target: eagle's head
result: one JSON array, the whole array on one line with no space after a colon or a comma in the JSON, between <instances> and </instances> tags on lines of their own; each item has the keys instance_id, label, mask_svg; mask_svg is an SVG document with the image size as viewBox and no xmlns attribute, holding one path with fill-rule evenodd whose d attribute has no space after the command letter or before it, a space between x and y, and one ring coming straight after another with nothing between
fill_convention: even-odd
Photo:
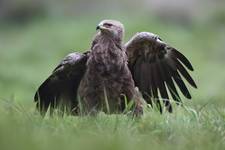
<instances>
[{"instance_id":1,"label":"eagle's head","mask_svg":"<svg viewBox=\"0 0 225 150\"><path fill-rule=\"evenodd\" d=\"M105 35L109 37L118 39L122 41L124 32L124 27L122 23L118 21L114 20L104 20L100 22L97 27L96 30L99 30L99 33L103 35Z\"/></svg>"}]
</instances>

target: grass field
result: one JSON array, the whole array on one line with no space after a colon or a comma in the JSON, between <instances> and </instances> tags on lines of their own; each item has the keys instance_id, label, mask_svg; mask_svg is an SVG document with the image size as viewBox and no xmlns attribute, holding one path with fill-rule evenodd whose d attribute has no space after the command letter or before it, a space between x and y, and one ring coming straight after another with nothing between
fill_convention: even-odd
<instances>
[{"instance_id":1,"label":"grass field","mask_svg":"<svg viewBox=\"0 0 225 150\"><path fill-rule=\"evenodd\" d=\"M96 117L79 117L65 116L63 117L55 116L51 118L47 116L43 119L35 110L35 106L33 102L33 96L37 88L64 56L73 51L80 51L89 49L93 35L95 34L95 26L102 19L96 20L90 20L86 19L80 20L38 20L26 25L17 26L13 25L1 25L0 32L0 149L22 149L39 149L89 149L93 150L110 149L177 149L225 149L225 95L224 91L225 87L225 69L224 71L225 57L225 29L210 22L198 23L187 27L171 24L165 24L157 20L144 18L133 20L126 18L115 18L122 21L126 28L126 42L135 32L142 31L148 31L156 33L165 41L177 48L190 59L193 64L195 71L191 73L196 81L198 86L197 90L190 88L193 97L192 101L184 100L184 107L175 106L174 114L165 113L162 115L155 110L147 109L142 118L138 118L134 119L125 115L108 115L101 113Z\"/></svg>"}]
</instances>

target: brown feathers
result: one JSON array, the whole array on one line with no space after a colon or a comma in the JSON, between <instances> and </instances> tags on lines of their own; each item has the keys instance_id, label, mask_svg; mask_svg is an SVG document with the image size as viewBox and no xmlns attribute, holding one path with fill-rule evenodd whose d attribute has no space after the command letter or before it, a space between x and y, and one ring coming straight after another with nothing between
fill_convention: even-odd
<instances>
[{"instance_id":1,"label":"brown feathers","mask_svg":"<svg viewBox=\"0 0 225 150\"><path fill-rule=\"evenodd\" d=\"M151 101L152 97L155 98L158 99L160 94L165 105L168 111L172 111L171 105L169 101L169 96L167 91L169 91L173 99L178 102L182 102L176 88L175 84L177 85L182 93L186 98L191 99L191 96L188 89L185 84L181 76L182 75L188 82L192 87L197 88L197 87L194 81L183 65L185 65L189 70L193 71L193 68L191 64L185 56L175 49L169 46L161 40L158 36L151 33L146 32L142 32L135 35L126 45L126 49L128 54L129 64L135 83L139 87L141 92L145 94L146 93L151 96L151 98L146 99L146 101Z\"/></svg>"},{"instance_id":2,"label":"brown feathers","mask_svg":"<svg viewBox=\"0 0 225 150\"><path fill-rule=\"evenodd\" d=\"M156 35L152 33L146 32L137 33L131 40L124 45L122 45L124 30L123 24L117 21L111 20L103 20L97 27L98 31L92 43L91 51L83 54L75 53L66 57L54 71L50 77L40 86L35 96L35 100L40 111L44 114L49 106L52 108L58 107L60 103L68 108L72 112L79 113L82 108L87 114L94 113L101 110L107 112L113 113L122 112L125 108L125 102L124 95L129 101L133 101L135 105L133 112L136 113L141 113L142 109L141 94L137 92L135 86L137 86L145 99L151 106L154 102L162 113L163 108L161 104L163 103L169 112L172 112L171 99L175 100L175 102L180 103L181 99L176 88L178 87L184 96L189 99L191 98L190 92L183 80L184 77L192 87L197 88L196 84L186 69L193 71L193 67L187 58L174 48L171 47L164 42ZM82 107L79 107L77 97L79 97Z\"/></svg>"}]
</instances>

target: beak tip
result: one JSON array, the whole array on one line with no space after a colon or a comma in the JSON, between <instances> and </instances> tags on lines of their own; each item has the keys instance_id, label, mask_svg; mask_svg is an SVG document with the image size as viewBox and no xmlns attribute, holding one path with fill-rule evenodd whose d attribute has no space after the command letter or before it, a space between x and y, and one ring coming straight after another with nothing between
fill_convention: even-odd
<instances>
[{"instance_id":1,"label":"beak tip","mask_svg":"<svg viewBox=\"0 0 225 150\"><path fill-rule=\"evenodd\" d=\"M99 30L100 28L100 26L98 26L97 25L96 30Z\"/></svg>"}]
</instances>

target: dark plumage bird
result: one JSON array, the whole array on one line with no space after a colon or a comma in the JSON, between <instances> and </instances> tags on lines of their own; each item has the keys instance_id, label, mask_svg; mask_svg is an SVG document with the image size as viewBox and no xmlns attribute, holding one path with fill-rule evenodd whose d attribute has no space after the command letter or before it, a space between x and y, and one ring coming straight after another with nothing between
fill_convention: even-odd
<instances>
[{"instance_id":1,"label":"dark plumage bird","mask_svg":"<svg viewBox=\"0 0 225 150\"><path fill-rule=\"evenodd\" d=\"M156 103L161 112L162 110L162 102L170 113L172 109L170 97L178 103L182 101L178 93L177 86L186 98L191 99L191 95L182 78L183 76L192 87L197 88L196 84L186 69L193 71L193 67L187 58L177 50L164 42L155 34L147 32L136 33L124 46L123 43L124 26L120 22L113 20L103 20L97 27L97 32L92 43L91 50L84 53L72 53L65 57L62 61L56 68L50 76L38 89L34 98L38 108L43 115L50 106L50 113L55 108L59 107L68 111L74 114L78 114L81 110L87 113L94 113L100 110L113 113L122 112L125 108L125 99L134 102L134 113L137 115L142 112L142 99L140 95L142 95L146 102L152 105Z\"/></svg>"}]
</instances>

